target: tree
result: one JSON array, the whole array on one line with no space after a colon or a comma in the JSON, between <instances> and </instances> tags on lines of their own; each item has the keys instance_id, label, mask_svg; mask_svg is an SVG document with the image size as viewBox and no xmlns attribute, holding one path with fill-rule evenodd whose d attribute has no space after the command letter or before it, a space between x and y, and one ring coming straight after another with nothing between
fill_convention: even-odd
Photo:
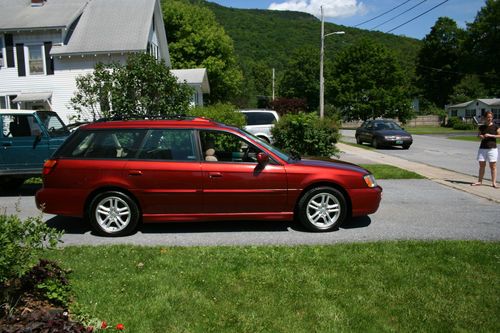
<instances>
[{"instance_id":1,"label":"tree","mask_svg":"<svg viewBox=\"0 0 500 333\"><path fill-rule=\"evenodd\" d=\"M279 85L279 93L281 97L305 99L309 110L314 110L318 108L319 102L319 51L311 48L303 48L294 52L293 55L287 65Z\"/></svg>"},{"instance_id":2,"label":"tree","mask_svg":"<svg viewBox=\"0 0 500 333\"><path fill-rule=\"evenodd\" d=\"M129 57L125 65L115 64L97 64L93 72L76 78L77 90L70 103L82 119L95 120L104 117L148 117L184 114L188 110L192 95L192 88L185 84L177 84L177 79L162 62L159 62L148 54L136 54Z\"/></svg>"},{"instance_id":3,"label":"tree","mask_svg":"<svg viewBox=\"0 0 500 333\"><path fill-rule=\"evenodd\" d=\"M478 13L473 23L468 24L467 35L464 50L468 52L468 57L467 66L470 71L479 75L483 83L491 96L500 96L500 81L499 77L500 73L500 45L500 1L496 0L486 0L486 4Z\"/></svg>"},{"instance_id":4,"label":"tree","mask_svg":"<svg viewBox=\"0 0 500 333\"><path fill-rule=\"evenodd\" d=\"M193 5L183 1L170 1L162 1L164 21L172 64L173 68L206 68L211 88L210 95L205 98L208 103L224 102L234 98L238 95L242 74L237 65L232 40L217 22L214 15L209 9Z\"/></svg>"},{"instance_id":5,"label":"tree","mask_svg":"<svg viewBox=\"0 0 500 333\"><path fill-rule=\"evenodd\" d=\"M404 74L392 52L380 45L364 40L349 47L340 53L335 59L334 66L326 80L326 88L327 92L326 101L340 109L345 120L366 120L370 118L385 117L398 117L400 121L405 122L413 116L410 99L408 93L408 84Z\"/></svg>"},{"instance_id":6,"label":"tree","mask_svg":"<svg viewBox=\"0 0 500 333\"><path fill-rule=\"evenodd\" d=\"M440 17L433 26L430 33L424 38L422 47L418 55L417 62L417 85L426 99L439 107L444 107L449 101L449 96L452 94L454 86L459 83L462 77L460 64L462 52L461 48L464 38L464 31L458 27L455 21L446 17Z\"/></svg>"},{"instance_id":7,"label":"tree","mask_svg":"<svg viewBox=\"0 0 500 333\"><path fill-rule=\"evenodd\" d=\"M477 75L467 75L454 87L453 92L450 96L449 101L452 104L456 104L466 102L475 99L488 97L488 93L484 85L480 79Z\"/></svg>"}]
</instances>

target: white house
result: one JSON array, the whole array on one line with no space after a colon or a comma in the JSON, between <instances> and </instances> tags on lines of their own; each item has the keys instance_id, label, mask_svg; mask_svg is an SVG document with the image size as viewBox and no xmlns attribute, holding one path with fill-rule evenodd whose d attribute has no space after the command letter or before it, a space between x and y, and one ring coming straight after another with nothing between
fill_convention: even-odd
<instances>
[{"instance_id":1,"label":"white house","mask_svg":"<svg viewBox=\"0 0 500 333\"><path fill-rule=\"evenodd\" d=\"M170 67L170 57L160 4L159 0L0 0L0 108L43 109L50 109L58 112L64 121L68 122L75 112L70 108L69 101L76 89L75 77L91 72L97 63L125 62L127 55L134 53L147 52ZM193 97L193 102L201 101L198 93L209 93L206 72L199 82L185 80L197 90ZM177 70L179 81L184 81L183 76L186 70Z\"/></svg>"},{"instance_id":2,"label":"white house","mask_svg":"<svg viewBox=\"0 0 500 333\"><path fill-rule=\"evenodd\" d=\"M459 104L451 105L446 106L447 115L450 117L458 117L468 119L475 117L479 119L484 115L486 111L491 111L493 114L496 120L500 119L500 99L497 98L493 99L478 99Z\"/></svg>"}]
</instances>

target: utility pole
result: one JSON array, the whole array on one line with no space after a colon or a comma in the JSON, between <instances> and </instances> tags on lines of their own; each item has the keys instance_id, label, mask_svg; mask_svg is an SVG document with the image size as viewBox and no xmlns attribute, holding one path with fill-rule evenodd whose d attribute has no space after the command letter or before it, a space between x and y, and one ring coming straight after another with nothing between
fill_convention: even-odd
<instances>
[{"instance_id":1,"label":"utility pole","mask_svg":"<svg viewBox=\"0 0 500 333\"><path fill-rule=\"evenodd\" d=\"M320 118L323 119L324 117L324 76L323 72L324 62L324 41L325 37L336 34L345 34L345 32L344 31L340 31L329 33L325 35L324 32L324 23L323 6L320 7L321 11L321 39L320 62L320 95L319 99L320 109Z\"/></svg>"}]
</instances>

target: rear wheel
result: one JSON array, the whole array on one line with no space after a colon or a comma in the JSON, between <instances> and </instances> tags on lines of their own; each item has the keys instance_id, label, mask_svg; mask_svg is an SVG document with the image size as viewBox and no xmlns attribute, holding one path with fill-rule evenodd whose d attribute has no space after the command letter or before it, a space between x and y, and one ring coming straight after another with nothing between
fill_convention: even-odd
<instances>
[{"instance_id":1,"label":"rear wheel","mask_svg":"<svg viewBox=\"0 0 500 333\"><path fill-rule=\"evenodd\" d=\"M363 143L363 142L360 136L356 136L356 143L360 145Z\"/></svg>"},{"instance_id":2,"label":"rear wheel","mask_svg":"<svg viewBox=\"0 0 500 333\"><path fill-rule=\"evenodd\" d=\"M372 145L375 149L379 149L381 146L377 138L373 138L372 141Z\"/></svg>"},{"instance_id":3,"label":"rear wheel","mask_svg":"<svg viewBox=\"0 0 500 333\"><path fill-rule=\"evenodd\" d=\"M310 190L301 198L298 204L298 216L301 223L308 229L312 231L330 231L338 228L344 221L347 215L347 207L344 195L339 191L330 187L318 187Z\"/></svg>"},{"instance_id":4,"label":"rear wheel","mask_svg":"<svg viewBox=\"0 0 500 333\"><path fill-rule=\"evenodd\" d=\"M137 204L127 195L121 192L115 191L106 191L95 196L90 205L89 219L91 225L95 232L101 235L114 237L127 235L131 233L136 229L139 219L139 210Z\"/></svg>"}]
</instances>

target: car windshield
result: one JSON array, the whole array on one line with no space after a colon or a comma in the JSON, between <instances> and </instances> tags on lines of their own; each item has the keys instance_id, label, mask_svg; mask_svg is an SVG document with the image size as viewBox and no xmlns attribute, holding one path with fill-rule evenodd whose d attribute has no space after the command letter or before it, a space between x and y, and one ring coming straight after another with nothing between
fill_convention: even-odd
<instances>
[{"instance_id":1,"label":"car windshield","mask_svg":"<svg viewBox=\"0 0 500 333\"><path fill-rule=\"evenodd\" d=\"M258 142L263 146L278 156L283 160L288 161L292 161L293 159L288 155L277 148L271 145L267 142L248 132L240 129L240 132Z\"/></svg>"},{"instance_id":2,"label":"car windshield","mask_svg":"<svg viewBox=\"0 0 500 333\"><path fill-rule=\"evenodd\" d=\"M58 116L55 112L50 112L44 111L46 112L37 112L37 115L41 122L44 126L48 132L51 137L66 136L69 134L69 131L65 125Z\"/></svg>"},{"instance_id":3,"label":"car windshield","mask_svg":"<svg viewBox=\"0 0 500 333\"><path fill-rule=\"evenodd\" d=\"M402 130L402 128L395 123L393 122L382 122L378 123L375 123L374 126L376 130Z\"/></svg>"}]
</instances>

